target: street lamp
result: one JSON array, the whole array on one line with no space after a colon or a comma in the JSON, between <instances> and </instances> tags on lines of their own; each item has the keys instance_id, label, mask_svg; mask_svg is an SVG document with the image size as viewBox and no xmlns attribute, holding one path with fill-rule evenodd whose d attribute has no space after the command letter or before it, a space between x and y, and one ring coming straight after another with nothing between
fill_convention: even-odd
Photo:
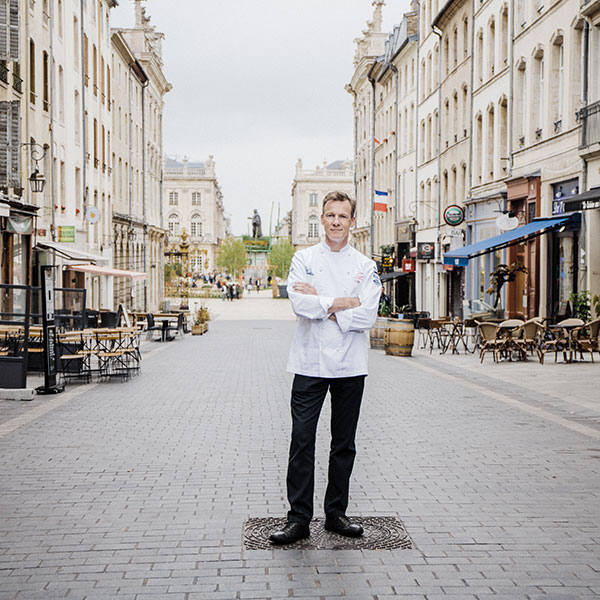
<instances>
[{"instance_id":1,"label":"street lamp","mask_svg":"<svg viewBox=\"0 0 600 600\"><path fill-rule=\"evenodd\" d=\"M44 159L48 146L46 145L43 146L34 142L30 142L28 143L22 143L21 146L29 146L31 159L35 162L35 169L29 178L30 187L32 193L39 193L43 192L46 183L46 179L40 172L38 168L38 164L40 160Z\"/></svg>"},{"instance_id":2,"label":"street lamp","mask_svg":"<svg viewBox=\"0 0 600 600\"><path fill-rule=\"evenodd\" d=\"M37 168L36 168L32 174L29 178L29 182L32 193L39 193L43 192L45 185L46 181L45 177L41 174Z\"/></svg>"}]
</instances>

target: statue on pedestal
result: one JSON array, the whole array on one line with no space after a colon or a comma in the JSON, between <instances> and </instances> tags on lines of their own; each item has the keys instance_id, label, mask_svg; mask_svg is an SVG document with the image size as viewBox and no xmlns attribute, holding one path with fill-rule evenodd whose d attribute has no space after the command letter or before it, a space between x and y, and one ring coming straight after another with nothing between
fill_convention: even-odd
<instances>
[{"instance_id":1,"label":"statue on pedestal","mask_svg":"<svg viewBox=\"0 0 600 600\"><path fill-rule=\"evenodd\" d=\"M252 236L254 239L258 239L262 237L261 218L258 213L257 209L254 209L254 214L251 218L252 222Z\"/></svg>"}]
</instances>

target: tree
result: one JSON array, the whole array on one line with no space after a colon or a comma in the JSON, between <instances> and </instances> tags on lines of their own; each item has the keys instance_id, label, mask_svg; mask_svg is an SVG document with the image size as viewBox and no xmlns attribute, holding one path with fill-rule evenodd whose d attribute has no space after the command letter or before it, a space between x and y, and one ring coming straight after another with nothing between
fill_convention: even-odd
<instances>
[{"instance_id":1,"label":"tree","mask_svg":"<svg viewBox=\"0 0 600 600\"><path fill-rule=\"evenodd\" d=\"M225 270L234 277L237 277L242 270L247 266L247 258L246 247L242 240L231 237L228 237L219 245L217 253L217 265Z\"/></svg>"},{"instance_id":2,"label":"tree","mask_svg":"<svg viewBox=\"0 0 600 600\"><path fill-rule=\"evenodd\" d=\"M500 264L490 273L490 287L487 291L488 294L495 294L495 299L494 308L497 308L500 298L502 288L506 282L511 282L515 280L517 272L528 273L527 269L521 262L515 262L510 265Z\"/></svg>"},{"instance_id":3,"label":"tree","mask_svg":"<svg viewBox=\"0 0 600 600\"><path fill-rule=\"evenodd\" d=\"M286 280L288 275L292 259L295 253L295 247L287 240L283 240L275 243L272 247L269 259L269 263L274 275Z\"/></svg>"}]
</instances>

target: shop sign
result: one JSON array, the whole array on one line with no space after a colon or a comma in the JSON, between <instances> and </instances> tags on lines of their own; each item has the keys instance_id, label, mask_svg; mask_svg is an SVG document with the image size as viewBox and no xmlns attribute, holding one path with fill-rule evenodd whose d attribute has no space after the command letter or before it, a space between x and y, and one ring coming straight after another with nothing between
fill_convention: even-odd
<instances>
[{"instance_id":1,"label":"shop sign","mask_svg":"<svg viewBox=\"0 0 600 600\"><path fill-rule=\"evenodd\" d=\"M430 260L434 259L435 255L435 243L423 242L418 242L417 247L417 258L423 260Z\"/></svg>"},{"instance_id":2,"label":"shop sign","mask_svg":"<svg viewBox=\"0 0 600 600\"><path fill-rule=\"evenodd\" d=\"M14 215L9 217L7 223L7 231L10 232L19 234L24 235L32 233L32 218L25 216L18 216Z\"/></svg>"},{"instance_id":3,"label":"shop sign","mask_svg":"<svg viewBox=\"0 0 600 600\"><path fill-rule=\"evenodd\" d=\"M75 243L75 226L58 226L58 242Z\"/></svg>"},{"instance_id":4,"label":"shop sign","mask_svg":"<svg viewBox=\"0 0 600 600\"><path fill-rule=\"evenodd\" d=\"M413 259L403 258L402 261L402 271L406 273L415 272L415 262Z\"/></svg>"},{"instance_id":5,"label":"shop sign","mask_svg":"<svg viewBox=\"0 0 600 600\"><path fill-rule=\"evenodd\" d=\"M408 224L396 225L396 242L401 243L410 243L410 230Z\"/></svg>"},{"instance_id":6,"label":"shop sign","mask_svg":"<svg viewBox=\"0 0 600 600\"><path fill-rule=\"evenodd\" d=\"M444 210L443 217L446 224L454 228L464 222L465 217L465 213L463 208L457 205L450 205Z\"/></svg>"}]
</instances>

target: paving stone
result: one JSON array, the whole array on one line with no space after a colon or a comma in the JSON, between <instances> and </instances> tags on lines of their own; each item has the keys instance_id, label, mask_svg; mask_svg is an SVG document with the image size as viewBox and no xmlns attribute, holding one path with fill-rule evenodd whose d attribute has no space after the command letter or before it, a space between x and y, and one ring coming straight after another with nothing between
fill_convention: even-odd
<instances>
[{"instance_id":1,"label":"paving stone","mask_svg":"<svg viewBox=\"0 0 600 600\"><path fill-rule=\"evenodd\" d=\"M600 596L599 442L592 436L565 426L562 420L600 430L600 403L578 407L575 400L557 400L551 364L545 366L550 384L538 379L535 391L526 379L538 365L521 366L466 363L463 357L418 353L407 360L373 351L357 439L357 455L348 514L395 517L403 522L416 547L411 550L245 550L242 546L242 525L251 517L282 517L285 513L285 475L290 422L288 401L291 376L285 372L285 363L294 321L215 320L208 335L145 348L142 375L126 383L74 387L68 402L0 436L0 598L176 598L220 600L300 597L375 600L394 597L520 600ZM321 517L327 467L329 407L324 407L317 445L315 517ZM530 410L485 394L488 389L524 403ZM21 416L47 400L40 397L10 415ZM11 419L0 399L0 423ZM578 372L568 369L576 396Z\"/></svg>"}]
</instances>

